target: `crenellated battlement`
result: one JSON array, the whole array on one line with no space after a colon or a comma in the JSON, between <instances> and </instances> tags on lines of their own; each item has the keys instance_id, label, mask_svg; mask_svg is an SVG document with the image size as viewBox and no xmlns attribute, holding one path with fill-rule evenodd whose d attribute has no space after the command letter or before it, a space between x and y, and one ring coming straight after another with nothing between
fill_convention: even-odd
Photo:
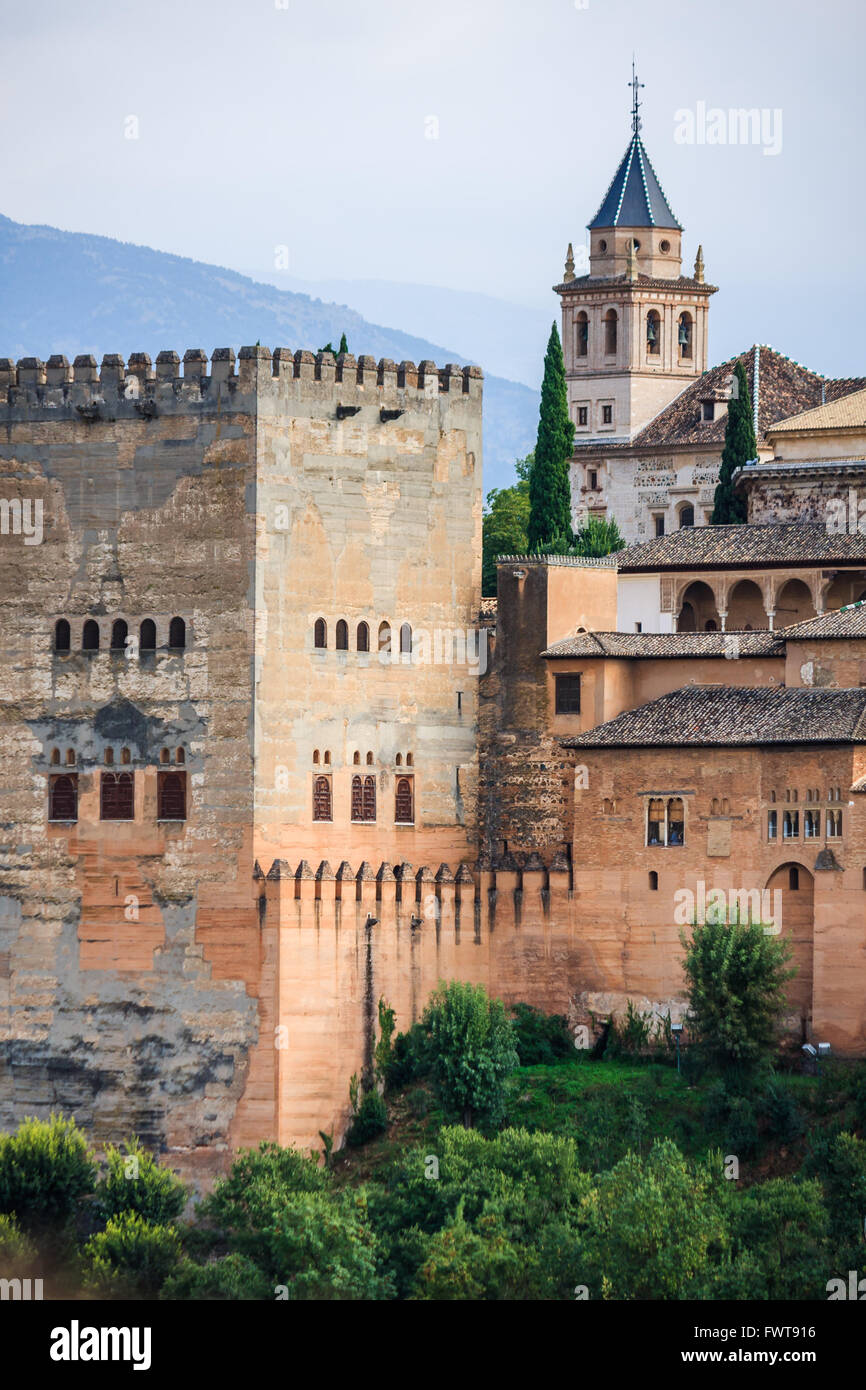
<instances>
[{"instance_id":1,"label":"crenellated battlement","mask_svg":"<svg viewBox=\"0 0 866 1390\"><path fill-rule=\"evenodd\" d=\"M91 354L77 355L71 365L66 355L54 354L44 361L37 357L0 358L0 412L14 412L17 407L34 405L53 411L64 408L77 409L84 419L100 419L101 407L113 411L124 403L141 415L157 414L161 403L179 405L211 402L236 394L240 396L282 394L294 400L311 391L315 400L340 395L335 407L339 418L357 413L362 403L377 404L384 410L444 397L480 399L483 379L482 368L451 363L439 368L434 362L395 361L348 354L278 348L273 351L258 344L239 349L217 348L209 359L203 349L187 349L182 357L172 349L159 352L154 363L146 352L133 352L126 362L121 354L105 354L100 365Z\"/></svg>"},{"instance_id":2,"label":"crenellated battlement","mask_svg":"<svg viewBox=\"0 0 866 1390\"><path fill-rule=\"evenodd\" d=\"M489 907L491 895L523 895L530 901L541 894L568 895L571 885L570 865L564 855L558 851L546 865L538 854L516 857L508 856L495 864L483 858L472 863L462 862L453 870L449 864L414 866L406 862L393 865L385 860L376 868L365 860L355 869L344 860L335 873L329 861L323 860L315 870L306 859L294 867L285 860L275 859L266 875L256 862L253 878L270 885L280 885L281 896L299 900L340 901L344 903L395 903L423 918L432 897L443 903L462 904L483 902Z\"/></svg>"}]
</instances>

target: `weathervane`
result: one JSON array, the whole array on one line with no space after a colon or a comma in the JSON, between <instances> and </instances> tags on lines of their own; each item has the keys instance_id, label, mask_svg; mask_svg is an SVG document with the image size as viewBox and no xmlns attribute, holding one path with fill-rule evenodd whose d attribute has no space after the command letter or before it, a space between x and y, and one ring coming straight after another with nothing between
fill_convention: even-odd
<instances>
[{"instance_id":1,"label":"weathervane","mask_svg":"<svg viewBox=\"0 0 866 1390\"><path fill-rule=\"evenodd\" d=\"M639 132L641 127L641 120L639 114L639 110L641 103L638 96L638 90L646 85L639 82L636 76L634 56L633 55L632 66L632 79L628 84L632 89L633 94L632 107L632 121L633 131L636 136Z\"/></svg>"}]
</instances>

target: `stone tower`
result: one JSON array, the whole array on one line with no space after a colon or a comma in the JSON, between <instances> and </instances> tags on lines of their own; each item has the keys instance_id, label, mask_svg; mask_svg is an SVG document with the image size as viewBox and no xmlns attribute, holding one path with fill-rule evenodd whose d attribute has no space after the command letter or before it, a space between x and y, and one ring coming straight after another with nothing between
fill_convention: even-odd
<instances>
[{"instance_id":1,"label":"stone tower","mask_svg":"<svg viewBox=\"0 0 866 1390\"><path fill-rule=\"evenodd\" d=\"M575 277L572 249L569 245L564 281L554 287L562 301L562 336L570 410L576 429L574 442L625 443L707 367L708 300L716 288L705 283L701 247L691 277L681 274L683 229L670 208L640 136L638 85L635 78L631 139L599 209L588 226L590 234L589 274Z\"/></svg>"}]
</instances>

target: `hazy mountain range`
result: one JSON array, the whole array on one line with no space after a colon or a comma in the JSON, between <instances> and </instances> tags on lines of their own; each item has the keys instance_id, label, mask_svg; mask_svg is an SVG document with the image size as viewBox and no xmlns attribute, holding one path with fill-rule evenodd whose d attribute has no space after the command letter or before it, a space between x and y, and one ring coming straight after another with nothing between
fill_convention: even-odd
<instances>
[{"instance_id":1,"label":"hazy mountain range","mask_svg":"<svg viewBox=\"0 0 866 1390\"><path fill-rule=\"evenodd\" d=\"M316 289L356 297L368 313L382 312L402 323L404 304L415 333L373 323L356 308L256 280L227 269L104 237L20 224L0 215L0 356L37 356L44 360L53 353L93 353L99 361L105 353L144 351L154 357L162 349L234 347L256 343L314 350L346 333L350 352L395 360L477 362L485 369L484 438L484 491L513 482L513 462L535 445L539 393L522 382L492 374L476 348L500 342L494 360L528 372L534 349L526 351L524 339L533 333L540 366L547 337L537 312L487 297L380 282L329 282ZM454 299L484 302L462 306L450 318L458 323L489 316L483 332L473 333L473 343L443 345L417 331L430 317L431 331L444 336L450 319L443 299L450 293Z\"/></svg>"}]
</instances>

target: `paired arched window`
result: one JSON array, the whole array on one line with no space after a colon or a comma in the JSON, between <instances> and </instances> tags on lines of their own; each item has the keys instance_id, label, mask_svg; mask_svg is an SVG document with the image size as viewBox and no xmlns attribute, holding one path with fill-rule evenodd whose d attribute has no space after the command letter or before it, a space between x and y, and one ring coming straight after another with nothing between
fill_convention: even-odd
<instances>
[{"instance_id":1,"label":"paired arched window","mask_svg":"<svg viewBox=\"0 0 866 1390\"><path fill-rule=\"evenodd\" d=\"M690 359L693 354L693 321L689 312L685 311L679 315L678 326L678 344L680 359Z\"/></svg>"},{"instance_id":2,"label":"paired arched window","mask_svg":"<svg viewBox=\"0 0 866 1390\"><path fill-rule=\"evenodd\" d=\"M799 812L786 811L783 816L783 839L799 838Z\"/></svg>"},{"instance_id":3,"label":"paired arched window","mask_svg":"<svg viewBox=\"0 0 866 1390\"><path fill-rule=\"evenodd\" d=\"M61 618L55 623L54 646L56 651L70 651L71 637L70 623L65 619Z\"/></svg>"},{"instance_id":4,"label":"paired arched window","mask_svg":"<svg viewBox=\"0 0 866 1390\"><path fill-rule=\"evenodd\" d=\"M92 619L88 619L84 624L83 630L82 645L83 650L88 651L94 651L99 650L100 642L100 635L98 623Z\"/></svg>"},{"instance_id":5,"label":"paired arched window","mask_svg":"<svg viewBox=\"0 0 866 1390\"><path fill-rule=\"evenodd\" d=\"M321 775L314 778L313 793L313 817L315 821L332 821L332 813L331 780L329 776Z\"/></svg>"},{"instance_id":6,"label":"paired arched window","mask_svg":"<svg viewBox=\"0 0 866 1390\"><path fill-rule=\"evenodd\" d=\"M101 820L134 820L134 781L133 774L129 772L114 773L104 771L101 776Z\"/></svg>"},{"instance_id":7,"label":"paired arched window","mask_svg":"<svg viewBox=\"0 0 866 1390\"><path fill-rule=\"evenodd\" d=\"M397 779L395 795L395 822L403 824L414 823L413 785L411 778L401 777Z\"/></svg>"},{"instance_id":8,"label":"paired arched window","mask_svg":"<svg viewBox=\"0 0 866 1390\"><path fill-rule=\"evenodd\" d=\"M647 804L647 835L646 842L648 846L680 846L684 844L684 802L679 796L669 798L651 798Z\"/></svg>"},{"instance_id":9,"label":"paired arched window","mask_svg":"<svg viewBox=\"0 0 866 1390\"><path fill-rule=\"evenodd\" d=\"M155 651L156 647L156 626L153 620L148 618L143 620L140 625L139 638L139 647L140 651Z\"/></svg>"},{"instance_id":10,"label":"paired arched window","mask_svg":"<svg viewBox=\"0 0 866 1390\"><path fill-rule=\"evenodd\" d=\"M807 810L804 814L804 838L818 838L820 835L820 829L821 815L820 811L815 811ZM828 822L828 834L829 832L829 820Z\"/></svg>"},{"instance_id":11,"label":"paired arched window","mask_svg":"<svg viewBox=\"0 0 866 1390\"><path fill-rule=\"evenodd\" d=\"M575 323L576 329L576 357L586 357L588 353L588 335L589 325L587 313L581 310L577 315Z\"/></svg>"},{"instance_id":12,"label":"paired arched window","mask_svg":"<svg viewBox=\"0 0 866 1390\"><path fill-rule=\"evenodd\" d=\"M359 774L352 777L351 800L351 819L356 822L371 822L376 820L376 794L375 779L372 775L362 778Z\"/></svg>"},{"instance_id":13,"label":"paired arched window","mask_svg":"<svg viewBox=\"0 0 866 1390\"><path fill-rule=\"evenodd\" d=\"M661 322L659 312L651 308L647 315L646 328L647 354L652 355L659 355L661 347Z\"/></svg>"},{"instance_id":14,"label":"paired arched window","mask_svg":"<svg viewBox=\"0 0 866 1390\"><path fill-rule=\"evenodd\" d=\"M358 624L356 638L356 649L360 652L369 652L369 626L364 620Z\"/></svg>"},{"instance_id":15,"label":"paired arched window","mask_svg":"<svg viewBox=\"0 0 866 1390\"><path fill-rule=\"evenodd\" d=\"M176 616L171 619L169 627L169 647L175 649L184 649L186 644L185 637L186 631L184 618Z\"/></svg>"},{"instance_id":16,"label":"paired arched window","mask_svg":"<svg viewBox=\"0 0 866 1390\"><path fill-rule=\"evenodd\" d=\"M348 650L349 643L348 638L348 624L344 619L339 619L336 625L336 650Z\"/></svg>"},{"instance_id":17,"label":"paired arched window","mask_svg":"<svg viewBox=\"0 0 866 1390\"><path fill-rule=\"evenodd\" d=\"M826 817L826 828L827 838L840 838L842 835L842 813L840 809L839 811L828 811Z\"/></svg>"},{"instance_id":18,"label":"paired arched window","mask_svg":"<svg viewBox=\"0 0 866 1390\"><path fill-rule=\"evenodd\" d=\"M606 356L615 355L617 351L617 339L618 317L615 310L609 309L604 317L604 351Z\"/></svg>"},{"instance_id":19,"label":"paired arched window","mask_svg":"<svg viewBox=\"0 0 866 1390\"><path fill-rule=\"evenodd\" d=\"M327 649L327 626L324 618L318 618L314 625L314 647L317 649Z\"/></svg>"}]
</instances>

